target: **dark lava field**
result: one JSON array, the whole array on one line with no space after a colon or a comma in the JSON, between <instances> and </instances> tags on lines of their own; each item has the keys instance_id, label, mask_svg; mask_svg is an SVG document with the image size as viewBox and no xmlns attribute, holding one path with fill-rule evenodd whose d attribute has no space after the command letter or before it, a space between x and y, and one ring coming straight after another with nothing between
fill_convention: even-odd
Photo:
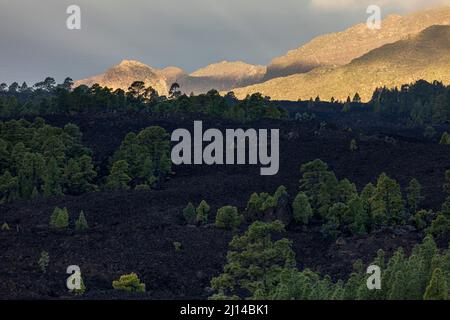
<instances>
[{"instance_id":1,"label":"dark lava field","mask_svg":"<svg viewBox=\"0 0 450 320\"><path fill-rule=\"evenodd\" d=\"M327 118L328 123L324 130L319 130L321 119L305 123L290 121L262 121L243 125L231 121L197 117L161 118L148 115L108 114L66 116L50 116L45 119L51 125L62 126L69 122L77 124L83 133L83 143L92 150L101 177L105 175L109 159L128 132L154 125L163 126L169 133L178 128L192 129L194 120L203 120L203 128L280 128L280 170L276 176L259 176L259 166L211 166L197 165L173 167L173 175L156 190L112 192L104 191L73 197L69 196L0 205L0 222L8 222L12 230L0 233L0 298L54 299L59 298L73 298L66 290L66 268L70 265L80 265L87 293L79 299L130 298L163 299L205 299L212 294L209 287L211 278L221 273L233 233L215 228L213 224L217 209L226 205L234 205L243 210L252 192L274 192L279 185L285 185L293 198L298 191L301 164L318 158L328 163L339 179L347 178L356 184L359 191L369 182L376 182L377 177L383 172L398 180L404 190L411 178L417 178L423 186L425 195L424 208L438 209L444 199L442 187L445 170L450 169L450 147L425 140L422 135L423 131L387 124L383 126L369 119L358 121L341 120L333 114ZM409 250L424 237L417 231L388 229L362 237L346 238L338 243L324 239L317 225L306 230L289 225L284 236L292 240L299 266L330 275L334 279L347 277L352 269L352 263L360 258L369 263L379 248L390 254L399 246ZM91 228L84 235L71 232L57 234L50 231L48 224L51 213L56 206L67 207L73 221L83 209ZM205 199L211 206L210 225L199 227L186 225L181 212L190 201L196 204ZM146 293L138 296L128 296L113 289L111 283L123 274L135 272L146 285ZM44 250L49 252L50 260L47 274L41 273L37 264L40 254ZM351 152L349 146L352 139L358 140L359 151ZM182 243L182 251L175 251L174 242ZM239 232L246 230L244 224Z\"/></svg>"}]
</instances>

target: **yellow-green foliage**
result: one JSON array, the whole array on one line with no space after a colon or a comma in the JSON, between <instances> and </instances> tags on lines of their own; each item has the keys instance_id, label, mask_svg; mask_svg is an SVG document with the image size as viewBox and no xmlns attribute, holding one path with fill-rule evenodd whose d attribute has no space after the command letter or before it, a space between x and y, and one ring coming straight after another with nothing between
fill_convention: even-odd
<instances>
[{"instance_id":1,"label":"yellow-green foliage","mask_svg":"<svg viewBox=\"0 0 450 320\"><path fill-rule=\"evenodd\" d=\"M117 280L113 281L112 285L114 289L121 291L128 292L137 292L141 293L145 292L145 284L141 282L139 278L136 273L130 273L132 274L123 275Z\"/></svg>"},{"instance_id":2,"label":"yellow-green foliage","mask_svg":"<svg viewBox=\"0 0 450 320\"><path fill-rule=\"evenodd\" d=\"M69 215L67 209L68 208L61 209L57 207L54 210L50 220L50 225L53 229L58 230L66 230L69 224Z\"/></svg>"}]
</instances>

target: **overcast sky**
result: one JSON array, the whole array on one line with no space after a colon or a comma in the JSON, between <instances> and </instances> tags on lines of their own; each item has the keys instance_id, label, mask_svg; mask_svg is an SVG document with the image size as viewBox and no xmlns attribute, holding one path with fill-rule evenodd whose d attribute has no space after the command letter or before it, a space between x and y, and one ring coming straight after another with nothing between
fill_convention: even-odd
<instances>
[{"instance_id":1,"label":"overcast sky","mask_svg":"<svg viewBox=\"0 0 450 320\"><path fill-rule=\"evenodd\" d=\"M51 76L60 81L67 76L78 79L104 72L107 68L125 59L134 59L159 68L171 65L178 66L190 72L208 64L224 60L240 60L255 64L267 64L271 59L297 47L320 34L342 30L356 23L364 22L367 18L366 9L369 4L380 4L383 16L393 13L403 14L430 5L450 4L450 0L125 0L0 0L0 82L25 81L32 84L46 76ZM81 7L81 30L70 30L66 29L67 7L73 3Z\"/></svg>"}]
</instances>

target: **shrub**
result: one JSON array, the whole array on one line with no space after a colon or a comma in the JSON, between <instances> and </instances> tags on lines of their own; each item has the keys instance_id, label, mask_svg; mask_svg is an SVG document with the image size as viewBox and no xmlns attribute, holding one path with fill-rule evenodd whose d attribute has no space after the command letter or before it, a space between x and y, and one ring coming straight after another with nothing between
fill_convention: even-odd
<instances>
[{"instance_id":1,"label":"shrub","mask_svg":"<svg viewBox=\"0 0 450 320\"><path fill-rule=\"evenodd\" d=\"M208 221L208 215L210 211L210 207L207 203L207 202L203 200L199 205L196 210L196 219L197 223L202 224L206 224Z\"/></svg>"},{"instance_id":2,"label":"shrub","mask_svg":"<svg viewBox=\"0 0 450 320\"><path fill-rule=\"evenodd\" d=\"M128 292L137 292L141 293L145 292L145 284L141 282L139 278L136 273L130 273L132 274L123 275L117 280L113 281L112 285L114 289L121 291Z\"/></svg>"},{"instance_id":3,"label":"shrub","mask_svg":"<svg viewBox=\"0 0 450 320\"><path fill-rule=\"evenodd\" d=\"M61 209L57 207L54 210L50 220L50 227L56 230L64 230L68 227L69 223L69 217L68 213L67 208Z\"/></svg>"},{"instance_id":4,"label":"shrub","mask_svg":"<svg viewBox=\"0 0 450 320\"><path fill-rule=\"evenodd\" d=\"M1 227L1 230L4 231L9 231L10 229L9 225L5 222Z\"/></svg>"},{"instance_id":5,"label":"shrub","mask_svg":"<svg viewBox=\"0 0 450 320\"><path fill-rule=\"evenodd\" d=\"M253 193L251 196L247 204L246 210L247 218L252 219L256 219L262 215L265 211L276 208L278 204L279 199L283 197L287 196L287 188L283 186L278 187L273 196L267 193L259 193L261 194Z\"/></svg>"},{"instance_id":6,"label":"shrub","mask_svg":"<svg viewBox=\"0 0 450 320\"><path fill-rule=\"evenodd\" d=\"M295 197L292 207L293 207L293 215L295 222L300 223L307 225L310 219L313 215L313 211L309 202L309 200L305 193L301 192Z\"/></svg>"},{"instance_id":7,"label":"shrub","mask_svg":"<svg viewBox=\"0 0 450 320\"><path fill-rule=\"evenodd\" d=\"M446 132L444 132L441 138L440 143L440 144L445 145L449 145L450 143L450 134Z\"/></svg>"},{"instance_id":8,"label":"shrub","mask_svg":"<svg viewBox=\"0 0 450 320\"><path fill-rule=\"evenodd\" d=\"M110 174L107 178L106 185L107 189L118 190L129 190L129 183L131 180L130 176L128 175L129 167L128 163L124 160L120 160L113 163Z\"/></svg>"},{"instance_id":9,"label":"shrub","mask_svg":"<svg viewBox=\"0 0 450 320\"><path fill-rule=\"evenodd\" d=\"M446 278L441 269L440 268L436 268L433 272L432 277L424 295L424 300L447 300L448 296L448 291Z\"/></svg>"},{"instance_id":10,"label":"shrub","mask_svg":"<svg viewBox=\"0 0 450 320\"><path fill-rule=\"evenodd\" d=\"M182 249L182 243L178 242L173 242L174 247L176 252L180 252Z\"/></svg>"},{"instance_id":11,"label":"shrub","mask_svg":"<svg viewBox=\"0 0 450 320\"><path fill-rule=\"evenodd\" d=\"M423 230L427 227L429 219L433 214L433 212L431 211L424 210L420 210L411 218L413 225L419 230Z\"/></svg>"},{"instance_id":12,"label":"shrub","mask_svg":"<svg viewBox=\"0 0 450 320\"><path fill-rule=\"evenodd\" d=\"M430 227L427 231L436 238L443 239L450 239L450 218L446 217L444 214L440 213L437 217L432 223Z\"/></svg>"},{"instance_id":13,"label":"shrub","mask_svg":"<svg viewBox=\"0 0 450 320\"><path fill-rule=\"evenodd\" d=\"M80 279L80 289L74 289L70 291L72 293L76 295L83 295L85 293L86 289L83 278L81 276Z\"/></svg>"},{"instance_id":14,"label":"shrub","mask_svg":"<svg viewBox=\"0 0 450 320\"><path fill-rule=\"evenodd\" d=\"M238 210L236 207L230 206L226 206L219 209L216 216L215 226L222 229L236 229L239 227L243 220L243 216L239 214Z\"/></svg>"},{"instance_id":15,"label":"shrub","mask_svg":"<svg viewBox=\"0 0 450 320\"><path fill-rule=\"evenodd\" d=\"M183 208L183 215L185 219L188 224L194 224L196 217L196 210L194 206L190 201L184 210Z\"/></svg>"},{"instance_id":16,"label":"shrub","mask_svg":"<svg viewBox=\"0 0 450 320\"><path fill-rule=\"evenodd\" d=\"M247 204L246 210L249 215L252 216L258 213L260 209L261 205L261 201L260 197L257 193L253 193L250 197L250 198Z\"/></svg>"},{"instance_id":17,"label":"shrub","mask_svg":"<svg viewBox=\"0 0 450 320\"><path fill-rule=\"evenodd\" d=\"M407 191L407 202L408 206L411 211L411 212L415 212L419 207L424 198L422 195L422 187L418 180L416 179L412 179L409 184L406 191Z\"/></svg>"},{"instance_id":18,"label":"shrub","mask_svg":"<svg viewBox=\"0 0 450 320\"><path fill-rule=\"evenodd\" d=\"M82 232L86 231L89 227L83 211L81 211L78 218L75 223L75 227L76 231L81 232Z\"/></svg>"},{"instance_id":19,"label":"shrub","mask_svg":"<svg viewBox=\"0 0 450 320\"><path fill-rule=\"evenodd\" d=\"M352 139L350 145L350 151L352 151L353 152L358 150L358 146L356 140L354 139Z\"/></svg>"},{"instance_id":20,"label":"shrub","mask_svg":"<svg viewBox=\"0 0 450 320\"><path fill-rule=\"evenodd\" d=\"M40 267L41 272L46 273L48 265L49 265L49 256L48 252L44 251L42 251L40 257L38 261L39 269Z\"/></svg>"}]
</instances>

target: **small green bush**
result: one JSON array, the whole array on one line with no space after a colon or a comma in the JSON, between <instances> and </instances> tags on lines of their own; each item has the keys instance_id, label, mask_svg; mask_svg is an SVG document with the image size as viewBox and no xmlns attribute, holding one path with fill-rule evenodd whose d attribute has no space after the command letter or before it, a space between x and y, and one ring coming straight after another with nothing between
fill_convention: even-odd
<instances>
[{"instance_id":1,"label":"small green bush","mask_svg":"<svg viewBox=\"0 0 450 320\"><path fill-rule=\"evenodd\" d=\"M225 229L234 229L232 230L239 228L243 220L243 216L239 214L238 210L236 207L230 206L226 206L219 209L216 216L215 226L218 228Z\"/></svg>"},{"instance_id":2,"label":"small green bush","mask_svg":"<svg viewBox=\"0 0 450 320\"><path fill-rule=\"evenodd\" d=\"M67 229L69 225L69 215L67 209L68 208L61 209L57 207L54 210L52 215L50 219L50 227L54 229L59 231Z\"/></svg>"},{"instance_id":3,"label":"small green bush","mask_svg":"<svg viewBox=\"0 0 450 320\"><path fill-rule=\"evenodd\" d=\"M198 224L206 224L208 221L208 216L210 211L210 207L207 203L207 202L203 200L199 205L196 210L196 220Z\"/></svg>"},{"instance_id":4,"label":"small green bush","mask_svg":"<svg viewBox=\"0 0 450 320\"><path fill-rule=\"evenodd\" d=\"M450 218L441 213L440 213L430 226L427 231L434 237L438 239L446 239L450 238Z\"/></svg>"},{"instance_id":5,"label":"small green bush","mask_svg":"<svg viewBox=\"0 0 450 320\"><path fill-rule=\"evenodd\" d=\"M193 224L195 223L196 215L196 210L194 206L190 201L183 211L183 215L185 219L188 224Z\"/></svg>"},{"instance_id":6,"label":"small green bush","mask_svg":"<svg viewBox=\"0 0 450 320\"><path fill-rule=\"evenodd\" d=\"M352 151L353 152L358 150L358 146L356 140L354 139L352 139L350 145L350 151Z\"/></svg>"},{"instance_id":7,"label":"small green bush","mask_svg":"<svg viewBox=\"0 0 450 320\"><path fill-rule=\"evenodd\" d=\"M450 143L450 134L448 132L444 132L441 138L440 143L440 144L445 145L449 145Z\"/></svg>"},{"instance_id":8,"label":"small green bush","mask_svg":"<svg viewBox=\"0 0 450 320\"><path fill-rule=\"evenodd\" d=\"M10 229L9 225L5 222L1 227L1 230L4 231L9 231Z\"/></svg>"},{"instance_id":9,"label":"small green bush","mask_svg":"<svg viewBox=\"0 0 450 320\"><path fill-rule=\"evenodd\" d=\"M180 252L182 249L182 244L179 242L173 242L174 247L176 252Z\"/></svg>"},{"instance_id":10,"label":"small green bush","mask_svg":"<svg viewBox=\"0 0 450 320\"><path fill-rule=\"evenodd\" d=\"M81 211L78 218L75 223L75 228L77 232L83 232L87 230L88 230L89 227L83 211Z\"/></svg>"},{"instance_id":11,"label":"small green bush","mask_svg":"<svg viewBox=\"0 0 450 320\"><path fill-rule=\"evenodd\" d=\"M46 251L42 251L40 257L38 261L39 269L40 267L41 272L46 273L48 265L49 265L49 261L50 261L48 252Z\"/></svg>"},{"instance_id":12,"label":"small green bush","mask_svg":"<svg viewBox=\"0 0 450 320\"><path fill-rule=\"evenodd\" d=\"M136 273L130 273L132 274L123 275L117 280L113 281L112 285L114 289L121 291L128 292L137 292L141 293L145 292L145 284L141 282L139 278Z\"/></svg>"}]
</instances>

